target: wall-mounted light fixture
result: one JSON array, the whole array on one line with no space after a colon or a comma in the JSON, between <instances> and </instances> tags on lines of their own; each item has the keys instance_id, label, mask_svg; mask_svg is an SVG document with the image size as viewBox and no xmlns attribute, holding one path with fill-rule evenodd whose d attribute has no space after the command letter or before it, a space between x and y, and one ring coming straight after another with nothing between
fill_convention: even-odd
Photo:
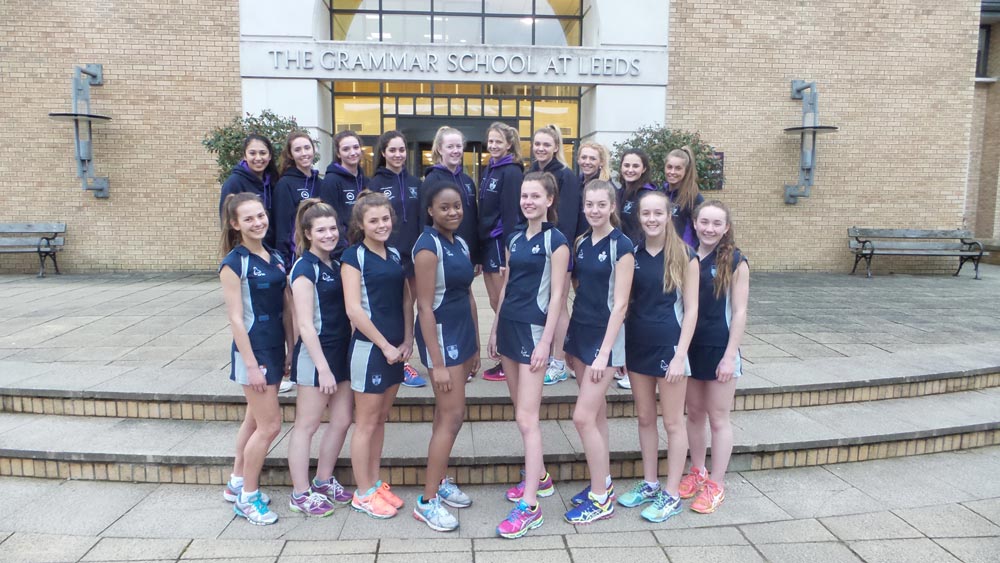
<instances>
[{"instance_id":1,"label":"wall-mounted light fixture","mask_svg":"<svg viewBox=\"0 0 1000 563\"><path fill-rule=\"evenodd\" d=\"M791 98L802 100L802 126L784 128L785 134L795 134L800 135L800 162L798 183L794 185L784 185L785 204L796 204L799 197L809 197L813 185L816 156L816 135L833 132L839 129L834 126L819 125L818 116L818 93L815 83L802 80L792 80L791 85Z\"/></svg>"},{"instance_id":2,"label":"wall-mounted light fixture","mask_svg":"<svg viewBox=\"0 0 1000 563\"><path fill-rule=\"evenodd\" d=\"M94 122L110 121L110 117L92 113L90 102L90 87L103 85L103 68L101 64L89 64L75 67L73 80L72 103L72 112L49 112L49 117L58 121L73 122L75 135L74 140L77 175L81 180L83 189L93 191L96 198L109 198L109 177L96 177L93 170L92 127Z\"/></svg>"}]
</instances>

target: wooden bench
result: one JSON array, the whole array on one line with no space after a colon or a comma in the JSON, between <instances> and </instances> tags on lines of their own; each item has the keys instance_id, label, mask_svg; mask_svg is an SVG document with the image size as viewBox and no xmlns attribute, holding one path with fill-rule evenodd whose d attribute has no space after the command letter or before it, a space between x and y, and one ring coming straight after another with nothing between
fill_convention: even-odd
<instances>
[{"instance_id":1,"label":"wooden bench","mask_svg":"<svg viewBox=\"0 0 1000 563\"><path fill-rule=\"evenodd\" d=\"M876 255L929 256L956 256L960 261L954 276L958 275L966 262L973 262L975 269L975 279L979 279L979 262L985 254L983 243L973 239L971 231L959 230L884 229L850 227L848 231L850 249L855 255L854 267L850 274L855 273L859 262L864 259L866 263L867 277L871 277L871 259Z\"/></svg>"},{"instance_id":2,"label":"wooden bench","mask_svg":"<svg viewBox=\"0 0 1000 563\"><path fill-rule=\"evenodd\" d=\"M38 277L44 277L46 259L51 259L57 274L60 274L56 257L57 253L64 246L64 240L61 235L65 233L66 227L65 223L0 223L0 253L17 253L36 252L39 258L40 266Z\"/></svg>"}]
</instances>

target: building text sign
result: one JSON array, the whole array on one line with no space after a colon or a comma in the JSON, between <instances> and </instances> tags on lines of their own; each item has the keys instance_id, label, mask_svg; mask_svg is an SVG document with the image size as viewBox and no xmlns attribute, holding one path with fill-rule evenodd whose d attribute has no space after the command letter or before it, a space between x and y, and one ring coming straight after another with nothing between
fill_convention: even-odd
<instances>
[{"instance_id":1,"label":"building text sign","mask_svg":"<svg viewBox=\"0 0 1000 563\"><path fill-rule=\"evenodd\" d=\"M426 44L414 45L356 42L296 41L265 41L242 39L241 44L241 74L243 78L311 78L329 80L424 81L459 81L525 83L655 85L665 85L667 73L667 49L614 49L575 47L496 47L484 45Z\"/></svg>"}]
</instances>

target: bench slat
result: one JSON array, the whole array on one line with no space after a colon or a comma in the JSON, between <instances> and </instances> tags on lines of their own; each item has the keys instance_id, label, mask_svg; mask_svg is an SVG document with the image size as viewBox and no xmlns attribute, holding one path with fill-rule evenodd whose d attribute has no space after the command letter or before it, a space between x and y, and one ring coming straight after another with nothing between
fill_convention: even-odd
<instances>
[{"instance_id":1,"label":"bench slat","mask_svg":"<svg viewBox=\"0 0 1000 563\"><path fill-rule=\"evenodd\" d=\"M916 229L884 229L852 227L848 229L848 237L873 238L916 238L939 239L949 239L974 238L970 230L938 230Z\"/></svg>"},{"instance_id":2,"label":"bench slat","mask_svg":"<svg viewBox=\"0 0 1000 563\"><path fill-rule=\"evenodd\" d=\"M31 247L32 250L35 250L40 240L40 237L0 237L0 248L11 247ZM64 241L63 237L56 237L51 243L52 246L64 246ZM45 245L43 242L43 249Z\"/></svg>"},{"instance_id":3,"label":"bench slat","mask_svg":"<svg viewBox=\"0 0 1000 563\"><path fill-rule=\"evenodd\" d=\"M875 249L873 255L889 255L912 256L980 256L979 251L959 251L937 250L910 250L902 249L892 250L894 249L883 250ZM982 256L988 256L989 253L984 252Z\"/></svg>"},{"instance_id":4,"label":"bench slat","mask_svg":"<svg viewBox=\"0 0 1000 563\"><path fill-rule=\"evenodd\" d=\"M968 250L967 246L959 242L939 241L941 242L927 241L922 242L916 241L901 241L895 240L873 240L866 248L873 246L877 250L946 250L957 251ZM854 239L850 239L850 249L859 249L863 246Z\"/></svg>"},{"instance_id":5,"label":"bench slat","mask_svg":"<svg viewBox=\"0 0 1000 563\"><path fill-rule=\"evenodd\" d=\"M0 223L0 233L4 234L19 233L64 233L66 230L66 223Z\"/></svg>"}]
</instances>

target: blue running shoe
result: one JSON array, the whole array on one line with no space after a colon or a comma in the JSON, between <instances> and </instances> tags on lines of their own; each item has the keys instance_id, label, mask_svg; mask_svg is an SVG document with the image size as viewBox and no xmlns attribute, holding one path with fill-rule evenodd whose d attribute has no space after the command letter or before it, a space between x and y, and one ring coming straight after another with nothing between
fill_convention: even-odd
<instances>
[{"instance_id":1,"label":"blue running shoe","mask_svg":"<svg viewBox=\"0 0 1000 563\"><path fill-rule=\"evenodd\" d=\"M593 496L588 494L584 502L566 512L564 517L566 521L574 525L587 524L603 519L611 518L614 514L614 504L610 494L604 503L599 503Z\"/></svg>"},{"instance_id":2,"label":"blue running shoe","mask_svg":"<svg viewBox=\"0 0 1000 563\"><path fill-rule=\"evenodd\" d=\"M681 512L683 508L681 501L679 497L673 497L666 492L661 490L659 494L652 504L641 511L641 516L650 522L659 523L663 522Z\"/></svg>"},{"instance_id":3,"label":"blue running shoe","mask_svg":"<svg viewBox=\"0 0 1000 563\"><path fill-rule=\"evenodd\" d=\"M465 508L471 506L472 501L454 482L452 478L446 476L439 485L438 492L438 498L447 505L457 508Z\"/></svg>"},{"instance_id":4,"label":"blue running shoe","mask_svg":"<svg viewBox=\"0 0 1000 563\"><path fill-rule=\"evenodd\" d=\"M571 498L571 506L578 506L584 502L587 498L592 489L589 484L584 489ZM616 500L616 496L614 490L614 485L612 484L607 490L609 497L612 501Z\"/></svg>"},{"instance_id":5,"label":"blue running shoe","mask_svg":"<svg viewBox=\"0 0 1000 563\"><path fill-rule=\"evenodd\" d=\"M660 491L660 487L652 488L644 481L640 480L634 485L632 489L618 498L618 503L626 507L635 507L648 502L653 502L657 497Z\"/></svg>"},{"instance_id":6,"label":"blue running shoe","mask_svg":"<svg viewBox=\"0 0 1000 563\"><path fill-rule=\"evenodd\" d=\"M411 364L405 362L404 367L404 379L402 383L403 386L417 388L426 386L427 382Z\"/></svg>"},{"instance_id":7,"label":"blue running shoe","mask_svg":"<svg viewBox=\"0 0 1000 563\"><path fill-rule=\"evenodd\" d=\"M246 502L242 502L239 498L233 503L235 515L245 518L252 524L260 526L274 524L278 519L278 515L274 512L269 510L267 505L263 501L260 493L258 492L249 496Z\"/></svg>"}]
</instances>

